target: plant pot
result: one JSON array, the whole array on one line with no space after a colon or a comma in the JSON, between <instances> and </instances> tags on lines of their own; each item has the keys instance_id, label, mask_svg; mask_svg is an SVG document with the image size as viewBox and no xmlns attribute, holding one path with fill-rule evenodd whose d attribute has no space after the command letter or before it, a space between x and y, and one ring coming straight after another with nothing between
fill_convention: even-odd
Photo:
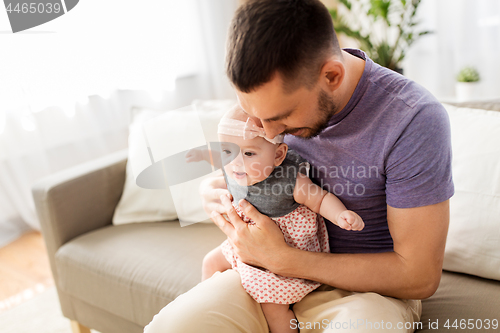
<instances>
[{"instance_id":1,"label":"plant pot","mask_svg":"<svg viewBox=\"0 0 500 333\"><path fill-rule=\"evenodd\" d=\"M458 102L462 102L477 99L479 91L478 89L479 83L477 82L456 82L455 88L456 92L456 95Z\"/></svg>"},{"instance_id":2,"label":"plant pot","mask_svg":"<svg viewBox=\"0 0 500 333\"><path fill-rule=\"evenodd\" d=\"M403 68L398 67L392 70L402 75L404 75L404 73Z\"/></svg>"}]
</instances>

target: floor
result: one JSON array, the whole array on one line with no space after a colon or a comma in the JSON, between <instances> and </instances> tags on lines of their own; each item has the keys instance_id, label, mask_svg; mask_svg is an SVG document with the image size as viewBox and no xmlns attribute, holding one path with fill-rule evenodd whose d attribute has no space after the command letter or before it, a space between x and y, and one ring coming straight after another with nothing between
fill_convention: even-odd
<instances>
[{"instance_id":1,"label":"floor","mask_svg":"<svg viewBox=\"0 0 500 333\"><path fill-rule=\"evenodd\" d=\"M42 236L39 232L32 231L24 234L20 237L0 249L0 312L10 309L30 299L54 285L53 278L51 272L46 249Z\"/></svg>"},{"instance_id":2,"label":"floor","mask_svg":"<svg viewBox=\"0 0 500 333\"><path fill-rule=\"evenodd\" d=\"M32 230L34 230L28 225L20 218L13 218L3 219L0 222L0 249L9 244L20 237L24 234Z\"/></svg>"}]
</instances>

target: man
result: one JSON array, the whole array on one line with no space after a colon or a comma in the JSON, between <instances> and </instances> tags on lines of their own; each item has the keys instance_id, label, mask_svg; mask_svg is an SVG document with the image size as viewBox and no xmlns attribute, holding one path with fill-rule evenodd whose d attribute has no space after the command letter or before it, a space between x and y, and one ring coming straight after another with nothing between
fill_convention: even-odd
<instances>
[{"instance_id":1,"label":"man","mask_svg":"<svg viewBox=\"0 0 500 333\"><path fill-rule=\"evenodd\" d=\"M317 0L278 1L248 1L238 9L230 29L227 58L227 74L235 88L241 108L251 117L260 122L269 138L285 132L288 145L311 163L313 181L338 196L347 208L358 213L365 222L365 229L359 232L345 231L328 223L331 253L306 252L287 246L279 229L272 221L243 200L241 206L247 216L255 221L255 225L244 224L231 206L222 177L209 181L202 191L207 212L227 236L243 262L265 268L276 274L319 281L324 284L292 307L298 321L290 322L304 332L324 332L336 330L364 332L388 329L397 332L413 332L421 315L421 299L431 296L437 288L440 280L449 216L448 200L453 194L449 122L444 109L426 90L402 76L374 63L360 50L340 50L328 10ZM259 305L241 289L238 273L230 270L215 275L178 298L161 311L146 329L146 333L167 332L268 332L267 325ZM227 213L230 223L224 219L220 213Z\"/></svg>"}]
</instances>

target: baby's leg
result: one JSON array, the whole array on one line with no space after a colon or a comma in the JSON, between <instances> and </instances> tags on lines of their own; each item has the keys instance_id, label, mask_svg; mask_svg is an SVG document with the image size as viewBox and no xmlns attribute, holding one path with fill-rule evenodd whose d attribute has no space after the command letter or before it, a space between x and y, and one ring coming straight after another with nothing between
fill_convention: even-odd
<instances>
[{"instance_id":1,"label":"baby's leg","mask_svg":"<svg viewBox=\"0 0 500 333\"><path fill-rule=\"evenodd\" d=\"M202 270L202 281L203 281L209 278L217 271L223 272L228 269L231 269L231 265L226 259L223 254L220 245L218 247L209 252L203 259Z\"/></svg>"},{"instance_id":2,"label":"baby's leg","mask_svg":"<svg viewBox=\"0 0 500 333\"><path fill-rule=\"evenodd\" d=\"M270 328L271 333L295 333L299 332L297 328L293 329L291 327L292 320L296 319L296 318L292 310L290 309L288 304L264 303L260 303L267 321Z\"/></svg>"}]
</instances>

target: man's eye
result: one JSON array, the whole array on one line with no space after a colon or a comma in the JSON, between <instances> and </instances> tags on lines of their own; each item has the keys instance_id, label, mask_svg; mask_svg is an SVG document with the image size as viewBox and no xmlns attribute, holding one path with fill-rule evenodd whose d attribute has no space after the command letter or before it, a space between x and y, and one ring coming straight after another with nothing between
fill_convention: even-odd
<instances>
[{"instance_id":1,"label":"man's eye","mask_svg":"<svg viewBox=\"0 0 500 333\"><path fill-rule=\"evenodd\" d=\"M255 155L253 152L245 152L245 154L244 152L245 156L250 156L248 157Z\"/></svg>"}]
</instances>

